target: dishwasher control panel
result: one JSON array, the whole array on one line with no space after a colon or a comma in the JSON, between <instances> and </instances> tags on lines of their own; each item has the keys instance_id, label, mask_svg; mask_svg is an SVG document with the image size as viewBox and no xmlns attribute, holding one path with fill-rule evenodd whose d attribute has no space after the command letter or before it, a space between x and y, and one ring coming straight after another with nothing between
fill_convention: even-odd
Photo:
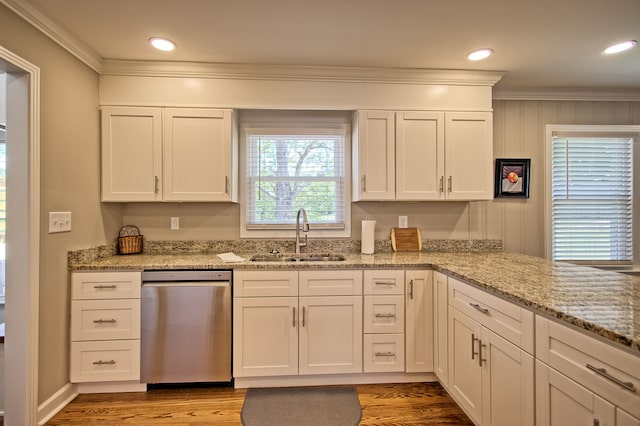
<instances>
[{"instance_id":1,"label":"dishwasher control panel","mask_svg":"<svg viewBox=\"0 0 640 426\"><path fill-rule=\"evenodd\" d=\"M147 271L142 272L142 281L147 282L170 281L174 282L181 281L231 281L232 273L231 271L209 270L179 270L175 271L165 270Z\"/></svg>"}]
</instances>

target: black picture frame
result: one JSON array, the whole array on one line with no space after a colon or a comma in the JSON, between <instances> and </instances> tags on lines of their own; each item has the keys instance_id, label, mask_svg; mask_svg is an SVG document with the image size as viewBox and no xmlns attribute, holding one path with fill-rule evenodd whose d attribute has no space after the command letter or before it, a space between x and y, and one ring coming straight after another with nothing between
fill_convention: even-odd
<instances>
[{"instance_id":1,"label":"black picture frame","mask_svg":"<svg viewBox=\"0 0 640 426\"><path fill-rule=\"evenodd\" d=\"M508 159L500 158L496 159L495 170L495 175L494 198L529 198L530 176L530 159Z\"/></svg>"}]
</instances>

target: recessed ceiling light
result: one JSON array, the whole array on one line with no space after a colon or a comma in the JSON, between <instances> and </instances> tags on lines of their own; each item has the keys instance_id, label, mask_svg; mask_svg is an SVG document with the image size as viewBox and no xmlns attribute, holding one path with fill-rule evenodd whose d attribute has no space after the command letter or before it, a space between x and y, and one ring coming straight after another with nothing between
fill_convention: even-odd
<instances>
[{"instance_id":1,"label":"recessed ceiling light","mask_svg":"<svg viewBox=\"0 0 640 426\"><path fill-rule=\"evenodd\" d=\"M493 50L488 48L484 48L471 52L467 57L468 59L472 61L476 61L484 59L488 57L493 54Z\"/></svg>"},{"instance_id":2,"label":"recessed ceiling light","mask_svg":"<svg viewBox=\"0 0 640 426\"><path fill-rule=\"evenodd\" d=\"M613 54L621 52L632 48L637 44L637 40L628 40L608 47L602 52L605 54Z\"/></svg>"},{"instance_id":3,"label":"recessed ceiling light","mask_svg":"<svg viewBox=\"0 0 640 426\"><path fill-rule=\"evenodd\" d=\"M164 38L156 37L154 37L149 39L149 43L154 47L157 49L164 51L170 51L174 50L176 46L174 42L168 39Z\"/></svg>"}]
</instances>

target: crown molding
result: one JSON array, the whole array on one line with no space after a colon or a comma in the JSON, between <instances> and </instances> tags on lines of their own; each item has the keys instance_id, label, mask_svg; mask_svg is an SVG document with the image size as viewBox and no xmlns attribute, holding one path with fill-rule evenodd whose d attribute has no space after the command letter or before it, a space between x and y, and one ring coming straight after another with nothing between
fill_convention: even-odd
<instances>
[{"instance_id":1,"label":"crown molding","mask_svg":"<svg viewBox=\"0 0 640 426\"><path fill-rule=\"evenodd\" d=\"M504 73L496 71L479 71L432 69L352 67L311 66L220 63L112 60L103 60L102 75L158 77L187 77L196 78L278 80L332 81L343 82L417 84L431 84L481 86L492 86L501 79Z\"/></svg>"},{"instance_id":2,"label":"crown molding","mask_svg":"<svg viewBox=\"0 0 640 426\"><path fill-rule=\"evenodd\" d=\"M640 101L640 89L634 90L620 90L604 89L600 90L594 89L560 89L551 91L549 90L520 90L522 91L513 90L503 91L494 87L492 100L521 100L544 101L610 101L633 102Z\"/></svg>"},{"instance_id":3,"label":"crown molding","mask_svg":"<svg viewBox=\"0 0 640 426\"><path fill-rule=\"evenodd\" d=\"M45 16L30 4L21 0L0 0L0 2L55 42L95 71L100 73L102 69L102 58L84 43Z\"/></svg>"}]
</instances>

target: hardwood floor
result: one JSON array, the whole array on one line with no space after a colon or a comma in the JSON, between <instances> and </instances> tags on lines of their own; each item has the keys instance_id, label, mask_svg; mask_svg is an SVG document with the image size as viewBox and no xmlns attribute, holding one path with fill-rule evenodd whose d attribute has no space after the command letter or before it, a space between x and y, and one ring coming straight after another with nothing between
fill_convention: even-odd
<instances>
[{"instance_id":1,"label":"hardwood floor","mask_svg":"<svg viewBox=\"0 0 640 426\"><path fill-rule=\"evenodd\" d=\"M205 388L154 389L144 393L101 394L81 394L45 425L119 425L124 424L153 426L167 424L174 426L241 425L240 416L246 390L223 387L209 387ZM403 384L356 385L362 410L361 425L469 425L473 424L446 392L438 383L413 383Z\"/></svg>"}]
</instances>

